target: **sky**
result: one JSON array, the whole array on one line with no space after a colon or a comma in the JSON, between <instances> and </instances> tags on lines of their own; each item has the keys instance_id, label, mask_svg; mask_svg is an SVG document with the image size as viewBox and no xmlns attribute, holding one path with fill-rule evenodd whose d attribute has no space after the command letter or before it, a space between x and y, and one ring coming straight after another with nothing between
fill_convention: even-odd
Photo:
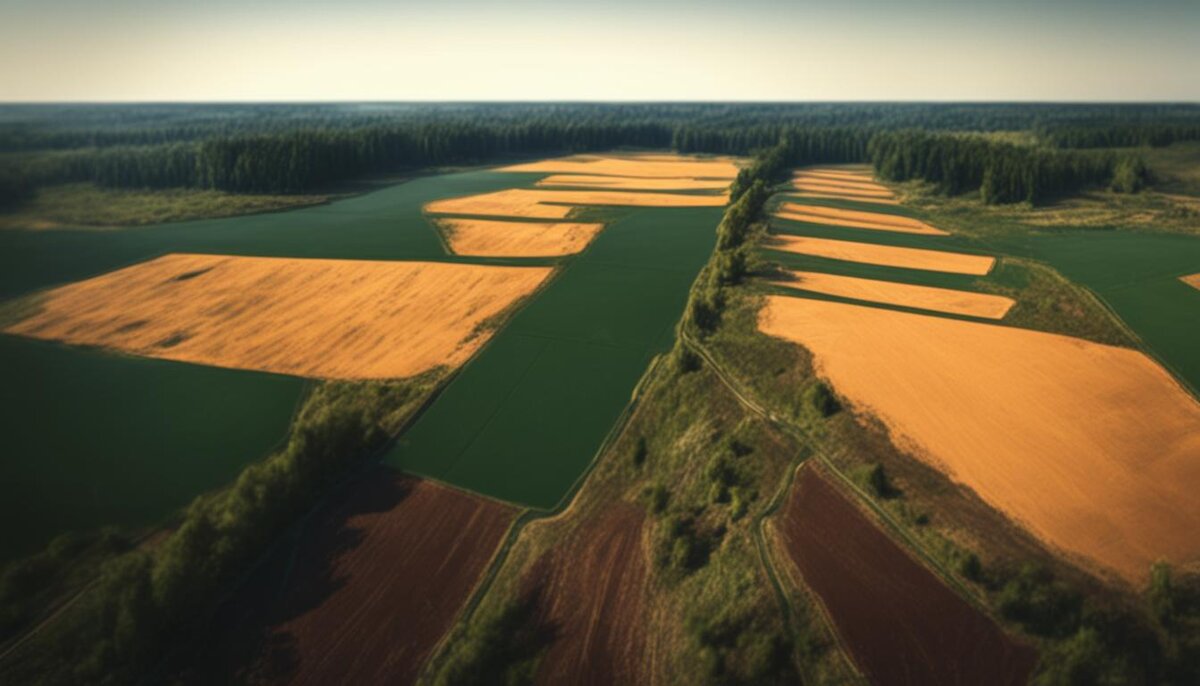
<instances>
[{"instance_id":1,"label":"sky","mask_svg":"<svg viewBox=\"0 0 1200 686\"><path fill-rule=\"evenodd\" d=\"M709 100L794 101L869 100L1200 101L1200 0L543 0L342 0L0 0L0 101L382 101L505 100L640 101Z\"/></svg>"}]
</instances>

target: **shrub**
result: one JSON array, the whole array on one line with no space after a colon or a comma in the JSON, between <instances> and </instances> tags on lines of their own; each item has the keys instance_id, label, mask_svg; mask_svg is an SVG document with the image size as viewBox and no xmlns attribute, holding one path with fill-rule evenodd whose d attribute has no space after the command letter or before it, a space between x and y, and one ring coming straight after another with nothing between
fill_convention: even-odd
<instances>
[{"instance_id":1,"label":"shrub","mask_svg":"<svg viewBox=\"0 0 1200 686\"><path fill-rule=\"evenodd\" d=\"M804 389L803 395L803 404L817 413L820 417L827 418L841 410L841 405L829 387L824 382L818 381Z\"/></svg>"}]
</instances>

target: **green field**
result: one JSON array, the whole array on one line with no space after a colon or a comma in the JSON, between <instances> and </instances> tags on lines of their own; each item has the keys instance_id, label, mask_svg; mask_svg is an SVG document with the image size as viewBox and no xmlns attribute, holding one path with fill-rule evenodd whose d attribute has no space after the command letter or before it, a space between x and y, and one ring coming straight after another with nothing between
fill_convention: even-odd
<instances>
[{"instance_id":1,"label":"green field","mask_svg":"<svg viewBox=\"0 0 1200 686\"><path fill-rule=\"evenodd\" d=\"M653 355L667 346L691 282L711 250L722 208L647 209L603 209L613 221L583 255L566 260L568 265L451 384L387 458L390 464L496 497L544 507L553 506L583 471ZM111 525L134 527L155 525L198 494L225 484L248 462L262 457L282 438L304 383L298 379L149 360L3 337L0 371L6 379L3 426L12 446L5 461L6 522L39 522L5 538L11 543L0 555L31 551L63 531ZM529 185L544 175L476 171L426 177L328 205L286 212L109 231L0 231L0 296L10 297L93 276L171 252L363 259L412 259L519 264L554 264L550 259L480 259L449 256L420 208L434 199Z\"/></svg>"},{"instance_id":2,"label":"green field","mask_svg":"<svg viewBox=\"0 0 1200 686\"><path fill-rule=\"evenodd\" d=\"M1105 230L982 231L977 235L930 236L848 228L772 219L773 232L899 246L994 255L1002 259L989 275L982 277L886 267L769 251L769 259L786 267L946 288L1002 293L1016 298L1019 306L1000 324L1043 329L1110 343L1129 343L1128 337L1103 322L1098 312L1083 312L1072 321L1056 315L1051 306L1037 312L1040 301L1022 302L1022 298L1069 297L1070 293L1051 293L1045 284L1030 285L1031 278L1039 278L1025 259L1045 263L1072 282L1088 289L1113 311L1161 362L1195 392L1200 382L1200 291L1183 284L1177 277L1200 271L1200 238L1185 235ZM901 207L879 206L840 200L795 199L799 202L921 217L921 213ZM1089 302L1075 298L1070 300L1071 307L1090 307ZM846 300L811 293L819 299ZM876 308L907 309L873 303Z\"/></svg>"},{"instance_id":3,"label":"green field","mask_svg":"<svg viewBox=\"0 0 1200 686\"><path fill-rule=\"evenodd\" d=\"M635 209L607 227L586 252L571 262L550 286L517 315L480 356L469 364L389 453L385 462L415 473L444 480L490 496L542 508L554 507L585 469L654 354L670 347L673 327L683 309L691 282L711 251L722 208L654 209Z\"/></svg>"},{"instance_id":4,"label":"green field","mask_svg":"<svg viewBox=\"0 0 1200 686\"><path fill-rule=\"evenodd\" d=\"M250 461L262 457L283 439L305 382L295 378L128 357L0 335L0 364L4 380L0 393L5 449L0 466L0 518L4 523L0 561L36 551L60 533L113 525L137 529L156 524L201 492L225 485Z\"/></svg>"}]
</instances>

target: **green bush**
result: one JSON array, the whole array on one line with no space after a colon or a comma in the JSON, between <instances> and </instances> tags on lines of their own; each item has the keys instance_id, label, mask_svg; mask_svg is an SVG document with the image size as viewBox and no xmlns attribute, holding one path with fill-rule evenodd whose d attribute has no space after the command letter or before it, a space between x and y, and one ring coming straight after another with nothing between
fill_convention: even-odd
<instances>
[{"instance_id":1,"label":"green bush","mask_svg":"<svg viewBox=\"0 0 1200 686\"><path fill-rule=\"evenodd\" d=\"M819 416L825 418L832 416L841 410L841 405L832 391L824 382L818 381L806 387L803 393L803 401L804 406L811 409Z\"/></svg>"}]
</instances>

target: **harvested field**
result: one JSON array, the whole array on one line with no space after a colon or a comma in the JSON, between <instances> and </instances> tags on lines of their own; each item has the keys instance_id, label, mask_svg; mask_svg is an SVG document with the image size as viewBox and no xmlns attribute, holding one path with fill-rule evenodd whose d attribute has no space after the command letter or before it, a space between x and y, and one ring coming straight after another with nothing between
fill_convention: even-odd
<instances>
[{"instance_id":1,"label":"harvested field","mask_svg":"<svg viewBox=\"0 0 1200 686\"><path fill-rule=\"evenodd\" d=\"M539 592L539 618L542 624L553 628L554 637L538 669L536 683L595 685L638 683L643 680L643 638L641 633L647 588L646 566L641 545L643 516L642 509L623 502L609 507L580 536L573 536L538 560L522 584Z\"/></svg>"},{"instance_id":2,"label":"harvested field","mask_svg":"<svg viewBox=\"0 0 1200 686\"><path fill-rule=\"evenodd\" d=\"M270 578L256 578L228 606L215 624L214 641L198 668L198 683L231 683L252 674L269 683L310 684L412 684L432 650L449 628L483 573L516 514L516 509L379 467L339 491L312 519L295 550L280 551L285 561Z\"/></svg>"},{"instance_id":3,"label":"harvested field","mask_svg":"<svg viewBox=\"0 0 1200 686\"><path fill-rule=\"evenodd\" d=\"M784 202L777 215L782 218L823 224L928 235L950 235L946 232L916 219L892 214Z\"/></svg>"},{"instance_id":4,"label":"harvested field","mask_svg":"<svg viewBox=\"0 0 1200 686\"><path fill-rule=\"evenodd\" d=\"M884 190L876 190L859 187L849 187L827 183L821 183L799 180L792 181L792 187L798 190L834 194L846 199L869 198L876 198L889 199L894 197L890 191Z\"/></svg>"},{"instance_id":5,"label":"harvested field","mask_svg":"<svg viewBox=\"0 0 1200 686\"><path fill-rule=\"evenodd\" d=\"M509 166L497 170L504 172L530 172L654 178L700 178L733 180L740 170L732 161L722 158L705 159L681 156L675 157L658 154L653 155L620 157L606 156L580 155Z\"/></svg>"},{"instance_id":6,"label":"harvested field","mask_svg":"<svg viewBox=\"0 0 1200 686\"><path fill-rule=\"evenodd\" d=\"M965 274L984 275L990 271L995 262L993 257L950 252L888 246L848 241L808 237L777 235L772 237L767 246L774 249L832 259L885 266Z\"/></svg>"},{"instance_id":7,"label":"harvested field","mask_svg":"<svg viewBox=\"0 0 1200 686\"><path fill-rule=\"evenodd\" d=\"M791 197L806 198L832 199L839 200L852 200L859 203L866 203L888 205L896 206L900 204L899 200L893 198L848 196L834 193L825 193L806 191L790 194Z\"/></svg>"},{"instance_id":8,"label":"harvested field","mask_svg":"<svg viewBox=\"0 0 1200 686\"><path fill-rule=\"evenodd\" d=\"M1008 638L996 624L953 592L933 574L911 558L812 467L802 467L780 519L771 523L771 530L797 568L804 582L820 598L853 658L872 684L927 686L945 685L1016 686L1026 684L1036 662L1036 652Z\"/></svg>"},{"instance_id":9,"label":"harvested field","mask_svg":"<svg viewBox=\"0 0 1200 686\"><path fill-rule=\"evenodd\" d=\"M646 178L592 175L554 174L538 181L536 185L540 187L568 187L601 188L625 190L725 190L730 184L726 180L704 180L689 178Z\"/></svg>"},{"instance_id":10,"label":"harvested field","mask_svg":"<svg viewBox=\"0 0 1200 686\"><path fill-rule=\"evenodd\" d=\"M1180 277L1183 282L1195 288L1200 289L1200 273L1196 273L1188 276Z\"/></svg>"},{"instance_id":11,"label":"harvested field","mask_svg":"<svg viewBox=\"0 0 1200 686\"><path fill-rule=\"evenodd\" d=\"M465 219L439 219L451 249L455 254L477 256L517 256L522 257L559 256L577 253L584 249L597 233L603 229L603 223L544 223Z\"/></svg>"},{"instance_id":12,"label":"harvested field","mask_svg":"<svg viewBox=\"0 0 1200 686\"><path fill-rule=\"evenodd\" d=\"M773 284L822 294L914 308L991 319L1002 319L1016 301L1003 296L869 279L805 271L789 271L787 279L771 281Z\"/></svg>"},{"instance_id":13,"label":"harvested field","mask_svg":"<svg viewBox=\"0 0 1200 686\"><path fill-rule=\"evenodd\" d=\"M552 273L549 267L501 267L443 263L234 257L213 255L173 254L49 291L38 297L33 314L7 328L6 332L47 340L104 347L147 356L225 367L322 378L358 379L408 377L440 365L460 365L489 337L476 329L537 288Z\"/></svg>"},{"instance_id":14,"label":"harvested field","mask_svg":"<svg viewBox=\"0 0 1200 686\"><path fill-rule=\"evenodd\" d=\"M819 183L853 189L881 190L890 192L887 187L875 181L869 175L853 176L840 175L818 170L801 170L793 173L793 180L814 183Z\"/></svg>"},{"instance_id":15,"label":"harvested field","mask_svg":"<svg viewBox=\"0 0 1200 686\"><path fill-rule=\"evenodd\" d=\"M1200 405L1155 361L1139 352L1041 332L815 300L772 296L759 316L762 331L804 345L814 356L818 372L858 409L873 414L886 425L898 445L945 472L1052 545L1140 584L1158 558L1185 565L1200 556L1200 498Z\"/></svg>"},{"instance_id":16,"label":"harvested field","mask_svg":"<svg viewBox=\"0 0 1200 686\"><path fill-rule=\"evenodd\" d=\"M425 211L435 214L460 214L534 218L567 219L579 206L670 207L722 207L728 200L728 195L695 195L664 193L620 191L580 191L513 189L495 192L436 201L427 205Z\"/></svg>"}]
</instances>

